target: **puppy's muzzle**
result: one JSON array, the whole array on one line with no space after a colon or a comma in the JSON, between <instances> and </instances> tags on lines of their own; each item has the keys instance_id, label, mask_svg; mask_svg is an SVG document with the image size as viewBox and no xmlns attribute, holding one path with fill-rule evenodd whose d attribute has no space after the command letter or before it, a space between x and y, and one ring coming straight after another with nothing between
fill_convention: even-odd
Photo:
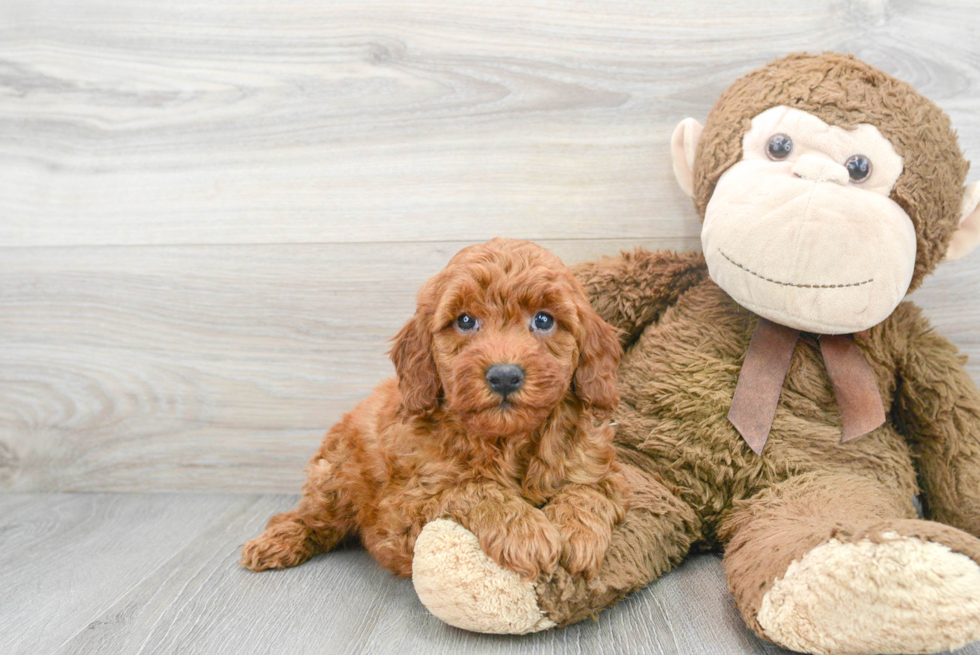
<instances>
[{"instance_id":1,"label":"puppy's muzzle","mask_svg":"<svg viewBox=\"0 0 980 655\"><path fill-rule=\"evenodd\" d=\"M518 390L523 384L525 377L524 371L520 366L512 364L495 364L487 369L485 376L487 383L494 392L505 398L509 394Z\"/></svg>"}]
</instances>

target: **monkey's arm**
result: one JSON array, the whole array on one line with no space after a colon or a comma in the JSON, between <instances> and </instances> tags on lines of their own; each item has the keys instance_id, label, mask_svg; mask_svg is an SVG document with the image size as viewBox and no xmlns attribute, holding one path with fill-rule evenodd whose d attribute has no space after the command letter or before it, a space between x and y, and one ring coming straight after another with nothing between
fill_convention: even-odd
<instances>
[{"instance_id":1,"label":"monkey's arm","mask_svg":"<svg viewBox=\"0 0 980 655\"><path fill-rule=\"evenodd\" d=\"M964 367L965 359L949 341L935 332L916 307L906 303L897 311L907 310L907 341L900 344L895 411L901 427L911 441L918 465L929 512L931 518L980 536L980 392Z\"/></svg>"},{"instance_id":2,"label":"monkey's arm","mask_svg":"<svg viewBox=\"0 0 980 655\"><path fill-rule=\"evenodd\" d=\"M624 344L630 343L645 326L658 320L663 312L674 303L684 292L707 278L707 268L702 254L698 252L649 251L638 247L634 252L623 252L619 257L605 257L596 261L584 262L572 267L572 271L585 288L592 306L604 320L625 333L622 338Z\"/></svg>"}]
</instances>

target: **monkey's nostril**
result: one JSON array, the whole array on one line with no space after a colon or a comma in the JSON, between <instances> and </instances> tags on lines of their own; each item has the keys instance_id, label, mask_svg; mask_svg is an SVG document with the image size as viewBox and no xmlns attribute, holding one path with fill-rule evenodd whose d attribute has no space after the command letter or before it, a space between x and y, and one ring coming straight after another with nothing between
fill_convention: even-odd
<instances>
[{"instance_id":1,"label":"monkey's nostril","mask_svg":"<svg viewBox=\"0 0 980 655\"><path fill-rule=\"evenodd\" d=\"M523 369L519 366L512 364L495 364L487 369L485 376L487 382L493 391L505 397L520 388L523 383L525 375Z\"/></svg>"}]
</instances>

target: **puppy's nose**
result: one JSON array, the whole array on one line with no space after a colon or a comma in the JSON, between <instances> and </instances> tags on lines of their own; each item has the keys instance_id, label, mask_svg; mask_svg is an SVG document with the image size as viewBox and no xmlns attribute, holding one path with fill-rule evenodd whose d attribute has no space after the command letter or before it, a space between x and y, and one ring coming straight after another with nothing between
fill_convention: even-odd
<instances>
[{"instance_id":1,"label":"puppy's nose","mask_svg":"<svg viewBox=\"0 0 980 655\"><path fill-rule=\"evenodd\" d=\"M493 391L503 396L506 396L520 388L524 380L524 372L521 367L513 364L497 364L488 368L485 376L488 383Z\"/></svg>"}]
</instances>

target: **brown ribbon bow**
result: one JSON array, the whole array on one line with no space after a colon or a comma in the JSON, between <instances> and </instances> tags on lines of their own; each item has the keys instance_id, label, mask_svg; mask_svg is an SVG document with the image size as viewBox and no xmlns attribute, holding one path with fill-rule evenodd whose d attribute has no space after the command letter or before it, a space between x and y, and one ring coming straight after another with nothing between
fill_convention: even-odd
<instances>
[{"instance_id":1,"label":"brown ribbon bow","mask_svg":"<svg viewBox=\"0 0 980 655\"><path fill-rule=\"evenodd\" d=\"M752 450L761 455L771 429L781 391L800 332L760 317L740 373L728 418ZM819 338L824 361L840 411L843 425L842 444L867 434L885 422L884 407L870 366L851 335L821 335Z\"/></svg>"}]
</instances>

